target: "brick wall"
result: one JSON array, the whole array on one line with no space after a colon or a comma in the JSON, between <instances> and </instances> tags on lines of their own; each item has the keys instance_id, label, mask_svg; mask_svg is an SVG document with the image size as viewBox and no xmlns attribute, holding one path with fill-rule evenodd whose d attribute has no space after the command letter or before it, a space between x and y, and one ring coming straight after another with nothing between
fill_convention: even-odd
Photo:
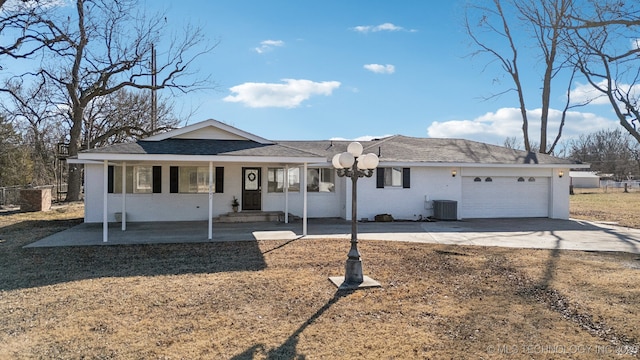
<instances>
[{"instance_id":1,"label":"brick wall","mask_svg":"<svg viewBox=\"0 0 640 360\"><path fill-rule=\"evenodd\" d=\"M50 187L45 189L20 189L20 210L24 212L47 211L51 209L51 191Z\"/></svg>"}]
</instances>

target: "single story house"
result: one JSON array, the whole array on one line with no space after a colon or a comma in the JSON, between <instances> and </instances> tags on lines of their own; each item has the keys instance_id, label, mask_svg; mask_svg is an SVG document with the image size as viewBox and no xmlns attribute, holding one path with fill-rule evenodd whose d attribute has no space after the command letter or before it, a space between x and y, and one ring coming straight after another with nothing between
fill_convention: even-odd
<instances>
[{"instance_id":1,"label":"single story house","mask_svg":"<svg viewBox=\"0 0 640 360\"><path fill-rule=\"evenodd\" d=\"M591 171L570 171L571 184L576 188L600 188L600 176L595 173Z\"/></svg>"},{"instance_id":2,"label":"single story house","mask_svg":"<svg viewBox=\"0 0 640 360\"><path fill-rule=\"evenodd\" d=\"M108 222L120 220L124 231L128 222L209 220L209 238L211 238L212 219L230 211L233 197L240 201L240 211L280 211L302 217L305 236L307 218L337 217L351 220L351 180L338 176L330 161L334 155L345 151L350 141L271 141L215 120L208 120L133 142L82 151L71 162L84 164L85 222L103 222L106 240ZM589 167L548 155L515 150L473 141L457 139L421 138L397 135L363 142L364 152L377 154L380 161L373 177L358 180L358 217L373 220L377 214L391 214L395 219L418 220L434 216L441 204L452 219L508 217L545 217L563 219L569 218L569 169Z\"/></svg>"}]
</instances>

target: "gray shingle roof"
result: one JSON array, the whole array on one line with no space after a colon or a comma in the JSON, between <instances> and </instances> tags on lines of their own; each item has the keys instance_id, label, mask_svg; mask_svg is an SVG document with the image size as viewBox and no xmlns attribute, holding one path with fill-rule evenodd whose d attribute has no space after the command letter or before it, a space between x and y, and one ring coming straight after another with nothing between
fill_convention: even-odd
<instances>
[{"instance_id":1,"label":"gray shingle roof","mask_svg":"<svg viewBox=\"0 0 640 360\"><path fill-rule=\"evenodd\" d=\"M223 155L246 156L263 156L306 157L315 155L298 149L292 149L286 146L275 144L261 144L253 141L245 140L221 140L199 139L166 139L158 141L146 141L142 140L130 143L117 144L101 148L93 149L85 151L89 153L109 153L132 154L144 154L187 155Z\"/></svg>"},{"instance_id":2,"label":"gray shingle roof","mask_svg":"<svg viewBox=\"0 0 640 360\"><path fill-rule=\"evenodd\" d=\"M498 164L555 164L570 165L576 162L544 154L533 153L462 139L418 138L398 135L369 141L361 141L365 153L371 152L379 155L381 162L469 163ZM151 154L184 155L216 155L296 157L321 156L330 161L334 154L344 152L351 141L277 141L273 144L261 144L253 141L243 140L176 139L171 138L158 141L139 141L131 143L120 144L84 151L90 153Z\"/></svg>"},{"instance_id":3,"label":"gray shingle roof","mask_svg":"<svg viewBox=\"0 0 640 360\"><path fill-rule=\"evenodd\" d=\"M370 141L361 141L365 153L375 153L384 162L418 162L441 163L468 163L503 164L576 164L572 161L544 154L523 151L462 139L418 138L398 135ZM327 157L329 161L334 154L345 151L350 141L280 141L279 143Z\"/></svg>"}]
</instances>

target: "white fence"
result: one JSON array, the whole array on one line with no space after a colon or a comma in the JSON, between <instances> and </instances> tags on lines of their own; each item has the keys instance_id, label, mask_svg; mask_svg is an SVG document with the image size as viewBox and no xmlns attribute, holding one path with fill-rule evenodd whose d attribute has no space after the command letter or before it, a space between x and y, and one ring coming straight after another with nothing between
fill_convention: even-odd
<instances>
[{"instance_id":1,"label":"white fence","mask_svg":"<svg viewBox=\"0 0 640 360\"><path fill-rule=\"evenodd\" d=\"M600 187L606 191L608 189L625 189L625 185L629 191L633 190L637 191L640 190L640 180L633 180L618 182L611 180L600 180Z\"/></svg>"}]
</instances>

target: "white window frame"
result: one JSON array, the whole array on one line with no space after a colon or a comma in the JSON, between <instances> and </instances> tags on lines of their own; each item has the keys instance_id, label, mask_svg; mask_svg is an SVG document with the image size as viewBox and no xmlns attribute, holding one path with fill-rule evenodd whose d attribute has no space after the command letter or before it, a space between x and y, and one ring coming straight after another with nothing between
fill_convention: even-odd
<instances>
[{"instance_id":1,"label":"white window frame","mask_svg":"<svg viewBox=\"0 0 640 360\"><path fill-rule=\"evenodd\" d=\"M115 166L114 164L113 169L114 169L113 182L114 189L113 194L122 194L122 166ZM134 170L133 172L134 166L126 166L126 193L133 193L133 176Z\"/></svg>"},{"instance_id":2,"label":"white window frame","mask_svg":"<svg viewBox=\"0 0 640 360\"><path fill-rule=\"evenodd\" d=\"M209 192L209 166L178 166L178 193L189 194L200 194ZM215 168L214 173L213 191L215 192Z\"/></svg>"},{"instance_id":3,"label":"white window frame","mask_svg":"<svg viewBox=\"0 0 640 360\"><path fill-rule=\"evenodd\" d=\"M141 165L139 166L134 166L133 168L134 180L133 193L153 193L153 166L149 165Z\"/></svg>"},{"instance_id":4,"label":"white window frame","mask_svg":"<svg viewBox=\"0 0 640 360\"><path fill-rule=\"evenodd\" d=\"M267 170L267 188L269 193L283 193L285 184L284 179L286 169L281 167L269 167ZM292 168L289 168L288 179L289 182L288 187L288 192L299 192L300 186L300 169L296 167ZM272 189L270 183L276 182L275 189Z\"/></svg>"},{"instance_id":5,"label":"white window frame","mask_svg":"<svg viewBox=\"0 0 640 360\"><path fill-rule=\"evenodd\" d=\"M401 188L403 187L403 167L384 167L384 187Z\"/></svg>"},{"instance_id":6,"label":"white window frame","mask_svg":"<svg viewBox=\"0 0 640 360\"><path fill-rule=\"evenodd\" d=\"M331 168L326 168L321 167L317 168L308 168L307 171L307 192L318 193L334 193L336 184L335 182L336 174L335 169ZM317 184L314 182L315 178L315 174L312 174L312 172L316 172L317 176ZM329 179L325 179L329 173L330 174Z\"/></svg>"}]
</instances>

